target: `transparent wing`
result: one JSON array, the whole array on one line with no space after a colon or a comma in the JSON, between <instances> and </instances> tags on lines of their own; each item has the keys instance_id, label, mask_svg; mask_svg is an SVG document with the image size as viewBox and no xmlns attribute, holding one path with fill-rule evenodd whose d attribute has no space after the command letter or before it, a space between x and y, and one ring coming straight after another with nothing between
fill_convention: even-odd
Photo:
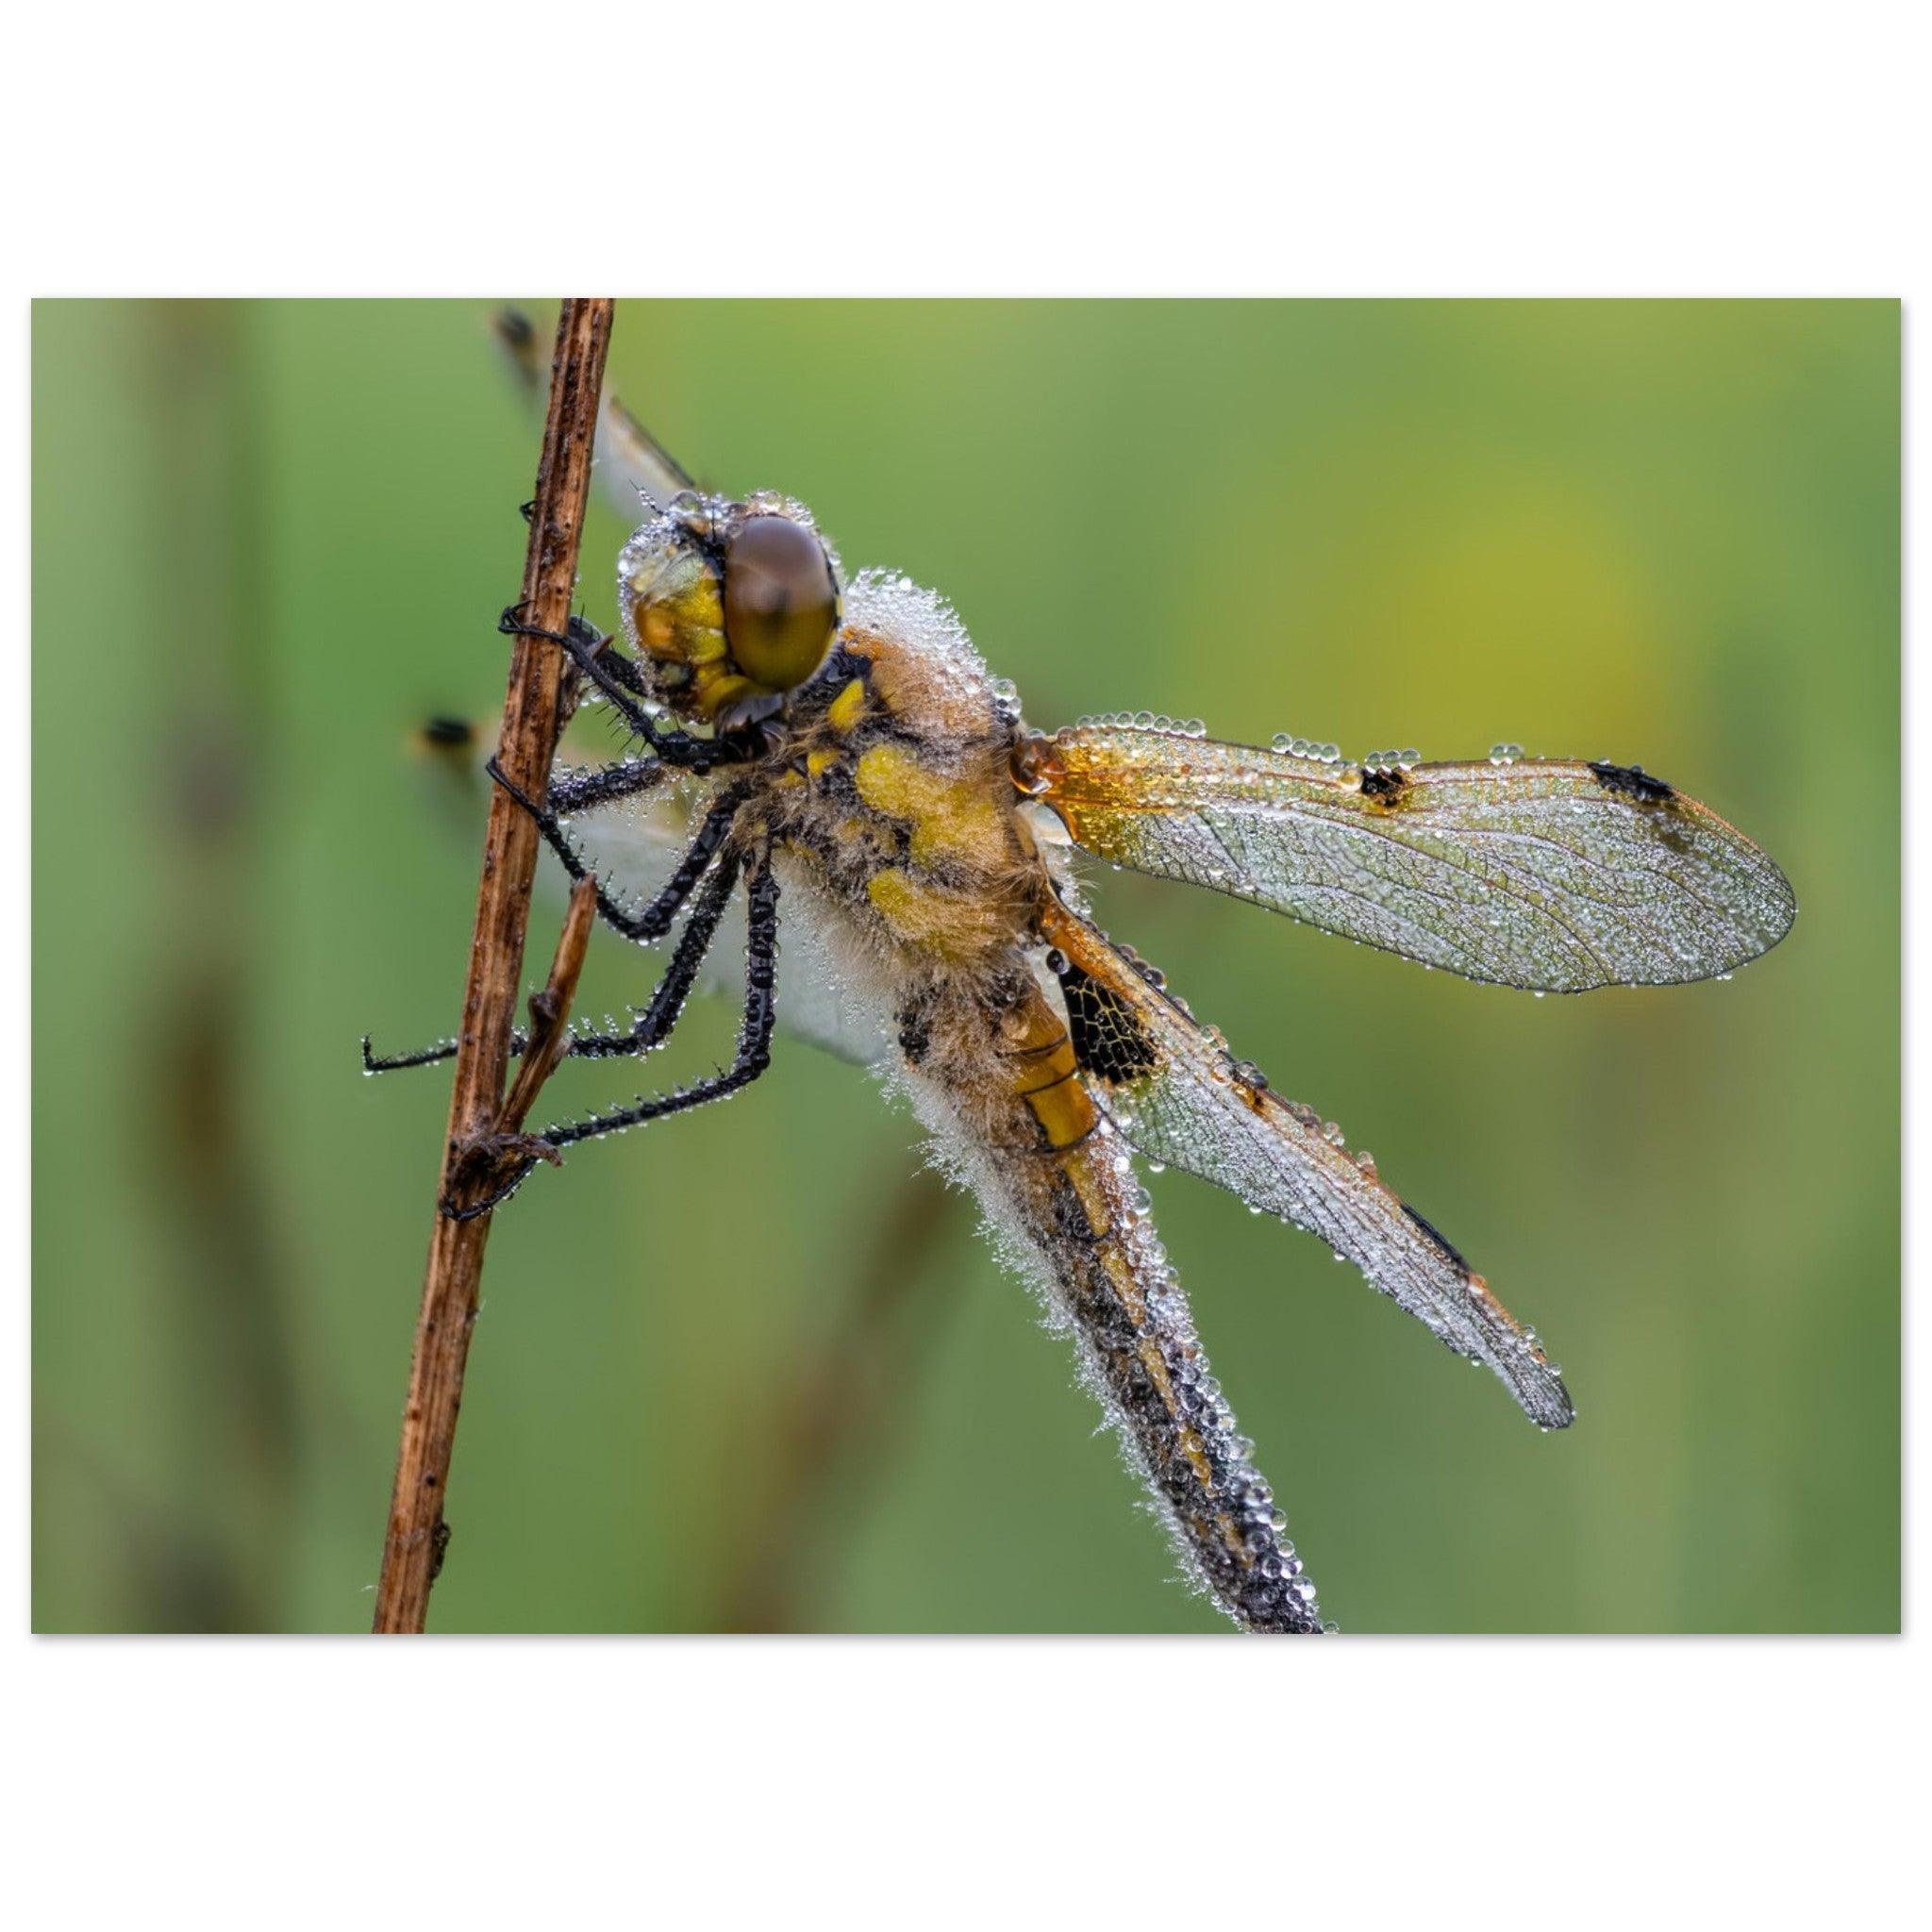
<instances>
[{"instance_id":1,"label":"transparent wing","mask_svg":"<svg viewBox=\"0 0 1932 1932\"><path fill-rule=\"evenodd\" d=\"M1641 769L1570 761L1470 762L1365 769L1132 725L1075 726L1027 746L1032 781L1080 846L1120 866L1209 887L1363 942L1478 980L1568 993L1613 984L1674 984L1726 974L1774 946L1792 924L1795 899L1779 867L1727 823Z\"/></svg>"},{"instance_id":2,"label":"transparent wing","mask_svg":"<svg viewBox=\"0 0 1932 1932\"><path fill-rule=\"evenodd\" d=\"M1275 1096L1257 1072L1233 1060L1218 1032L1200 1026L1179 1003L1088 924L1056 903L1043 921L1043 935L1065 961L1060 979L1074 1049L1094 1097L1130 1144L1149 1158L1213 1181L1255 1207L1315 1234L1455 1351L1490 1366L1533 1420L1547 1429L1566 1426L1574 1416L1567 1390L1532 1334L1521 1327L1444 1238L1381 1181L1371 1160L1351 1156L1313 1110Z\"/></svg>"},{"instance_id":3,"label":"transparent wing","mask_svg":"<svg viewBox=\"0 0 1932 1932\"><path fill-rule=\"evenodd\" d=\"M641 499L660 509L679 491L696 488L691 476L617 398L606 392L600 408L595 447L595 477L608 503L629 525L640 520ZM514 377L534 407L541 409L548 375L547 339L541 337L533 321L518 309L506 308L495 311L491 328Z\"/></svg>"},{"instance_id":4,"label":"transparent wing","mask_svg":"<svg viewBox=\"0 0 1932 1932\"><path fill-rule=\"evenodd\" d=\"M777 1023L781 1030L856 1064L869 1065L880 1058L888 1043L884 1024L840 969L828 939L824 910L808 882L787 874L780 900ZM621 897L646 904L665 883L691 841L691 826L687 800L667 791L634 801L620 801L578 815L567 823L587 864ZM735 896L693 985L693 995L718 994L741 1003L746 933L742 893ZM546 851L539 878L561 894L566 883L560 867Z\"/></svg>"},{"instance_id":5,"label":"transparent wing","mask_svg":"<svg viewBox=\"0 0 1932 1932\"><path fill-rule=\"evenodd\" d=\"M618 399L607 395L600 409L596 441L596 477L608 501L628 525L638 523L642 509L662 509L679 492L696 488L693 480Z\"/></svg>"}]
</instances>

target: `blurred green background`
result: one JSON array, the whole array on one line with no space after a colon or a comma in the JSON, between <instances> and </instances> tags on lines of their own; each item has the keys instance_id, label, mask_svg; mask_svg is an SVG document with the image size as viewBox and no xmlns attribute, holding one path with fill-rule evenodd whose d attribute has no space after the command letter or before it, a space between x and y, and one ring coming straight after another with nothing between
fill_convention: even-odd
<instances>
[{"instance_id":1,"label":"blurred green background","mask_svg":"<svg viewBox=\"0 0 1932 1932\"><path fill-rule=\"evenodd\" d=\"M856 567L889 562L946 591L1039 726L1121 706L1204 717L1218 736L1300 735L1460 758L1509 738L1537 752L1644 763L1731 817L1781 860L1802 906L1793 937L1731 983L1541 1001L1454 980L1183 887L1103 876L1100 911L1284 1091L1335 1117L1552 1343L1581 1419L1549 1439L1322 1249L1183 1174L1151 1182L1208 1347L1332 1615L1349 1631L1892 1630L1900 1621L1900 312L1895 303L637 303L620 304L611 383L709 481L803 495ZM483 806L409 741L428 712L490 715L503 692L496 610L516 593L538 437L470 304L38 304L33 317L34 1621L42 1630L366 1628L448 1091L446 1069L365 1082L356 1039L400 1049L451 1028L466 956ZM864 1074L796 1047L741 1101L573 1155L499 1219L466 1392L432 1627L446 1630L1207 1631L1226 1626L1184 1590L1058 1339L917 1159L915 1131ZM639 998L650 961L600 939L580 1010ZM715 1009L650 1067L655 1088L725 1053L734 1016ZM599 506L584 560L589 612L607 623L619 520ZM556 1109L635 1091L630 1068L565 1068Z\"/></svg>"}]
</instances>

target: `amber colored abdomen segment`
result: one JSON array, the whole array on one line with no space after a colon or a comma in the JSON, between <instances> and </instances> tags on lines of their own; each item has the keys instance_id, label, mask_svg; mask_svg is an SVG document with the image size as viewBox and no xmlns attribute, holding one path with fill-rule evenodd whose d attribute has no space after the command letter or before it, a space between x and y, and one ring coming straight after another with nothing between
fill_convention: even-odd
<instances>
[{"instance_id":1,"label":"amber colored abdomen segment","mask_svg":"<svg viewBox=\"0 0 1932 1932\"><path fill-rule=\"evenodd\" d=\"M1124 1144L1103 1117L1085 1084L1065 1024L1037 991L1006 1018L999 1056L1010 1123L995 1169L1007 1208L1044 1262L1058 1300L1074 1324L1087 1358L1153 1490L1168 1511L1178 1541L1225 1611L1251 1630L1307 1632L1321 1628L1312 1592L1274 1523L1273 1497L1235 1440L1234 1420L1212 1382L1180 1287L1169 1271Z\"/></svg>"}]
</instances>

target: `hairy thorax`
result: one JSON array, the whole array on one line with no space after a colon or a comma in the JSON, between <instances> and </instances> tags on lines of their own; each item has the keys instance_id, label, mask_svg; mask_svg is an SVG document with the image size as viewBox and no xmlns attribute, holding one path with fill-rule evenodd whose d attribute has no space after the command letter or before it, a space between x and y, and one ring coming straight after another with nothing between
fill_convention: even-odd
<instances>
[{"instance_id":1,"label":"hairy thorax","mask_svg":"<svg viewBox=\"0 0 1932 1932\"><path fill-rule=\"evenodd\" d=\"M1018 716L974 661L924 646L917 639L850 624L808 703L795 705L764 793L772 835L790 871L813 889L841 932L844 967L890 996L886 1017L908 1074L939 1084L984 1138L1037 1143L1040 1128L1018 1100L1027 1068L1016 1057L1065 1032L1045 1006L1034 964L1040 915L1053 884L1013 774Z\"/></svg>"},{"instance_id":2,"label":"hairy thorax","mask_svg":"<svg viewBox=\"0 0 1932 1932\"><path fill-rule=\"evenodd\" d=\"M1028 940L1047 881L1011 775L1017 724L975 669L857 625L847 628L812 702L797 710L778 755L781 768L769 793L773 831L780 846L841 914L857 940L889 962L896 979L976 978L1000 972Z\"/></svg>"}]
</instances>

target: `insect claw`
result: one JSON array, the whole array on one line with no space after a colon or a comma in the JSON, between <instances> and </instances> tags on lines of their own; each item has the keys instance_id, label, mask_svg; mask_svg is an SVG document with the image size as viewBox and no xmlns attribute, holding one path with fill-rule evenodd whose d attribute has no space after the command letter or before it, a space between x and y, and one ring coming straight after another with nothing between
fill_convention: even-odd
<instances>
[{"instance_id":1,"label":"insect claw","mask_svg":"<svg viewBox=\"0 0 1932 1932\"><path fill-rule=\"evenodd\" d=\"M481 1136L462 1153L453 1181L458 1187L469 1174L513 1160L510 1173L477 1203L458 1207L446 1192L439 1205L447 1219L460 1223L475 1219L501 1204L519 1189L539 1162L559 1167L564 1163L560 1150L541 1136L520 1133L499 1133Z\"/></svg>"},{"instance_id":2,"label":"insect claw","mask_svg":"<svg viewBox=\"0 0 1932 1932\"><path fill-rule=\"evenodd\" d=\"M516 1134L493 1138L495 1144L491 1151L501 1154L512 1153L559 1168L564 1163L561 1151L541 1135Z\"/></svg>"}]
</instances>

